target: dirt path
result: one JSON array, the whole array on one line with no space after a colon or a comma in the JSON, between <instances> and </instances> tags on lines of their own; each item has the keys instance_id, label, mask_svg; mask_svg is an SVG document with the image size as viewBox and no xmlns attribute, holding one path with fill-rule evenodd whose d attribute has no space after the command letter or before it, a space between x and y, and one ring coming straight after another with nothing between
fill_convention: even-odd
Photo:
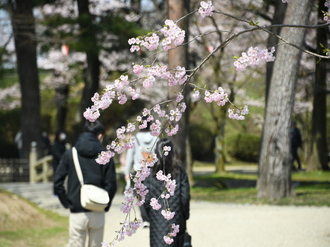
<instances>
[{"instance_id":1,"label":"dirt path","mask_svg":"<svg viewBox=\"0 0 330 247\"><path fill-rule=\"evenodd\" d=\"M228 204L191 201L191 217L188 221L188 230L192 237L192 242L194 247L296 247L330 247L330 207L305 207L283 206L266 206ZM63 215L68 215L68 211L63 209L56 198L52 198L52 183L31 185L24 183L13 183L11 184L0 184L0 187L24 197L36 203L41 207L53 210ZM119 209L123 200L123 195L117 194L115 198L111 209L106 216L106 222L105 241L111 241L115 235L115 231L119 230L119 222L123 222L125 216ZM139 229L137 234L116 245L117 247L149 246L149 229Z\"/></svg>"},{"instance_id":2,"label":"dirt path","mask_svg":"<svg viewBox=\"0 0 330 247\"><path fill-rule=\"evenodd\" d=\"M188 221L188 231L192 236L192 242L194 247L283 247L330 247L330 208L326 207L302 207L280 206L266 206L223 204L219 203L197 202L193 201L191 204L191 217ZM105 240L110 241L113 239L115 231L119 229L117 222L122 221L124 216L118 209L121 203L121 196L117 196L112 209L107 215L107 224ZM149 240L148 229L140 229L134 236L125 240L117 245L119 247L148 246Z\"/></svg>"}]
</instances>

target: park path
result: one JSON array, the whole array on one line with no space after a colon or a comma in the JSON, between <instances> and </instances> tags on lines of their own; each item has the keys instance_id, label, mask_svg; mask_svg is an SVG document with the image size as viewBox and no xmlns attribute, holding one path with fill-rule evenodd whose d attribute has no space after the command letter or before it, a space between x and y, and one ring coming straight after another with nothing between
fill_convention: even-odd
<instances>
[{"instance_id":1,"label":"park path","mask_svg":"<svg viewBox=\"0 0 330 247\"><path fill-rule=\"evenodd\" d=\"M330 247L330 207L286 206L242 205L233 204L213 203L201 201L191 201L191 216L187 223L188 231L192 236L192 242L194 247ZM52 197L52 183L41 183L37 184L21 183L0 183L0 187L28 199L43 208L51 210L68 217L68 211L62 208L57 198ZM111 241L114 237L116 232L120 227L119 222L123 222L125 216L119 209L123 200L123 195L118 192L114 199L111 209L106 215L105 241ZM137 233L131 237L127 237L123 242L119 242L116 246L121 247L145 247L149 246L149 229L139 229Z\"/></svg>"}]
</instances>

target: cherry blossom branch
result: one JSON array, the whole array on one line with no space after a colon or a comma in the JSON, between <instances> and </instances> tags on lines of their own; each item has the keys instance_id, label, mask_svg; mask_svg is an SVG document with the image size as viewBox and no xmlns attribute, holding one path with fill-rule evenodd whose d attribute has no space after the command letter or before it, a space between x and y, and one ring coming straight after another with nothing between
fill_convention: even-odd
<instances>
[{"instance_id":1,"label":"cherry blossom branch","mask_svg":"<svg viewBox=\"0 0 330 247\"><path fill-rule=\"evenodd\" d=\"M148 74L132 82L142 82L143 87L147 89L151 88L157 79L166 79L169 87L180 85L185 89L194 75L210 58L213 54L229 44L235 38L245 33L261 30L273 34L269 29L275 27L271 25L263 27L259 26L255 23L232 16L215 10L211 2L207 2L202 1L198 10L202 17L212 16L215 13L225 14L227 16L246 23L255 27L241 31L232 35L219 45L203 59L197 67L193 69L188 76L184 67L179 67L169 70L166 65L156 64L156 57L151 65L144 65L134 64L132 69L136 77L144 71ZM140 37L129 39L130 49L131 52L139 51L143 47L150 51L154 51L158 49L162 49L166 52L178 46L182 45L185 38L185 31L181 29L177 26L177 22L184 18L181 18L177 21L166 20L163 28L156 32ZM177 107L169 112L162 110L159 103L150 109L144 109L142 115L148 117L148 122L153 121L153 126L151 126L152 134L158 136L162 133L166 132L168 136L175 135L178 130L178 124L173 127L173 122L179 122L183 113L186 108L182 91L177 93L176 102ZM101 96L97 94L92 98L94 105L84 113L85 118L93 121L99 117L99 109L105 109L109 106L116 97L120 104L126 104L127 98L123 88L128 87L128 91L130 92L133 100L138 97L138 90L128 86L132 83L126 74L115 80L114 84L107 87ZM157 161L157 157L153 153L153 160L141 160L141 169L132 178L134 182L134 188L125 191L125 202L122 207L123 212L129 214L133 207L133 200L138 199L136 206L142 206L148 190L142 182L150 175L150 169ZM257 47L250 47L247 53L242 53L242 56L238 58L234 64L237 70L243 70L249 65L257 65L264 61L267 62L274 61L275 57L273 55L275 48L267 49L261 49ZM170 211L167 199L174 194L175 186L175 180L171 180L170 174L164 175L162 169L156 175L157 179L165 182L165 190L160 196L164 200L165 209L161 213L167 219L172 219L175 213ZM132 138L130 138L122 145L115 141L107 147L108 152L103 152L98 159L98 163L107 163L114 154L111 150L120 153L128 148L132 148L134 144ZM233 105L221 86L217 89L212 91L205 89L205 94L204 99L207 103L216 102L219 106L223 106L228 102ZM116 131L118 140L124 140L127 134L132 133L135 129L135 124L128 123L127 127L123 126ZM230 118L241 120L249 113L247 106L242 109L235 107L235 112L231 109L228 110ZM173 232L164 237L164 241L168 244L172 243L175 235L179 228L178 226L172 225ZM117 239L121 239L123 234L131 234L131 224L127 222ZM156 210L160 210L160 205L157 199L153 198L150 205ZM136 122L140 123L139 128L146 128L147 122L141 122L141 116L139 116ZM163 125L159 119L155 119L151 114L157 114L160 119L165 119L165 125ZM195 97L199 96L199 90L194 90ZM174 101L174 99L168 99L168 103ZM191 13L186 15L185 17L198 11L196 10ZM164 35L161 41L159 35ZM138 223L134 222L134 228ZM124 233L124 229L130 233ZM288 41L281 39L291 45ZM164 152L171 151L166 149Z\"/></svg>"},{"instance_id":2,"label":"cherry blossom branch","mask_svg":"<svg viewBox=\"0 0 330 247\"><path fill-rule=\"evenodd\" d=\"M243 33L256 31L257 30L262 30L270 34L275 36L285 43L286 44L298 49L305 53L309 54L313 56L321 58L330 59L330 55L326 56L315 53L312 52L302 48L286 40L279 35L267 29L278 28L278 27L291 28L302 28L306 29L309 28L313 29L322 28L330 26L330 22L324 23L325 24L313 25L302 25L282 24L276 24L265 26L260 26L252 21L247 20L245 19L239 18L230 14L215 10L214 12L217 13L224 15L237 20L241 22L243 22L255 27L238 33L238 35L231 38L234 38Z\"/></svg>"}]
</instances>

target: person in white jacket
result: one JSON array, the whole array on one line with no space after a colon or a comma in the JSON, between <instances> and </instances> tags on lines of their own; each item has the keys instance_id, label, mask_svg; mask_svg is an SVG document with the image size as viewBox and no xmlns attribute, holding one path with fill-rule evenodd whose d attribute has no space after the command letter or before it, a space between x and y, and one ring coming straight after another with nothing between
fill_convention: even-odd
<instances>
[{"instance_id":1,"label":"person in white jacket","mask_svg":"<svg viewBox=\"0 0 330 247\"><path fill-rule=\"evenodd\" d=\"M141 129L134 137L134 147L127 150L125 167L124 174L125 172L126 189L129 189L131 180L130 176L131 172L133 175L141 168L141 164L139 161L144 159L142 152L150 154L154 154L155 147L158 137L156 136L152 136L150 130L150 122L147 122L147 126L145 129ZM143 221L143 226L148 228L149 224L149 218L144 208L145 207L140 207L141 216ZM144 118L143 116L142 121L147 121L145 116Z\"/></svg>"}]
</instances>

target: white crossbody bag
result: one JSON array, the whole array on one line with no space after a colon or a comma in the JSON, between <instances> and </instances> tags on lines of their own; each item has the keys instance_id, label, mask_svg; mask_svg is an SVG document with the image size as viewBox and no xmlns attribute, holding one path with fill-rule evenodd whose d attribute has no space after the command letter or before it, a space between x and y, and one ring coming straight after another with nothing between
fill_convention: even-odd
<instances>
[{"instance_id":1,"label":"white crossbody bag","mask_svg":"<svg viewBox=\"0 0 330 247\"><path fill-rule=\"evenodd\" d=\"M102 212L107 207L110 200L109 196L107 191L101 188L91 184L84 184L83 179L82 173L80 165L78 158L77 151L75 147L73 147L72 150L73 159L78 178L80 182L81 186L80 193L80 200L82 207L88 210L99 212Z\"/></svg>"}]
</instances>

